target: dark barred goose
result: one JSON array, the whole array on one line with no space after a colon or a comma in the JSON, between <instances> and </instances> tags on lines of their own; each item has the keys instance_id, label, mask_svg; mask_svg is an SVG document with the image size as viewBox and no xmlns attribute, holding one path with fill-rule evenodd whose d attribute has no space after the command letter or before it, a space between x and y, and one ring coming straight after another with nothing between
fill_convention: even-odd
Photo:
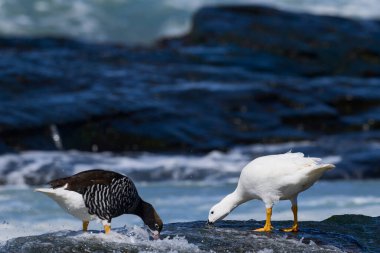
<instances>
[{"instance_id":1,"label":"dark barred goose","mask_svg":"<svg viewBox=\"0 0 380 253\"><path fill-rule=\"evenodd\" d=\"M89 170L73 175L74 176L54 180L49 183L52 188L44 188L36 189L36 191L44 193L58 203L62 208L75 217L83 221L83 231L87 231L89 221L98 218L101 220L105 230L105 233L109 233L112 218L117 217L123 214L134 214L139 216L149 228L152 233L154 238L158 238L163 225L162 221L152 205L142 200L138 194L137 190L132 180L125 176L115 172L100 170Z\"/></svg>"}]
</instances>

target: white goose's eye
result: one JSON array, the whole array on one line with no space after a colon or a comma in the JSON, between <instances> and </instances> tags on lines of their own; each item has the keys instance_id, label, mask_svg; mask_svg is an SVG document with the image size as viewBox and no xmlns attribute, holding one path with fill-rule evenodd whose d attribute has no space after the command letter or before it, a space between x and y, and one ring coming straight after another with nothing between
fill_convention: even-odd
<instances>
[{"instance_id":1,"label":"white goose's eye","mask_svg":"<svg viewBox=\"0 0 380 253\"><path fill-rule=\"evenodd\" d=\"M214 211L211 211L211 214L214 214Z\"/></svg>"}]
</instances>

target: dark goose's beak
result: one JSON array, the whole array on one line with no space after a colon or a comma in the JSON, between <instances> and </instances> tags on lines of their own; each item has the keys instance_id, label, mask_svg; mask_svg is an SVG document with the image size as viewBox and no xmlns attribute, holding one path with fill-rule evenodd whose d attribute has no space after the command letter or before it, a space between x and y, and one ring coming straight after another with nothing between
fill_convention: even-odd
<instances>
[{"instance_id":1,"label":"dark goose's beak","mask_svg":"<svg viewBox=\"0 0 380 253\"><path fill-rule=\"evenodd\" d=\"M152 236L154 240L156 240L160 239L160 233L157 231L150 231L152 232Z\"/></svg>"},{"instance_id":2,"label":"dark goose's beak","mask_svg":"<svg viewBox=\"0 0 380 253\"><path fill-rule=\"evenodd\" d=\"M150 234L151 237L155 240L156 240L160 239L160 233L159 231L150 229L147 225L145 227Z\"/></svg>"}]
</instances>

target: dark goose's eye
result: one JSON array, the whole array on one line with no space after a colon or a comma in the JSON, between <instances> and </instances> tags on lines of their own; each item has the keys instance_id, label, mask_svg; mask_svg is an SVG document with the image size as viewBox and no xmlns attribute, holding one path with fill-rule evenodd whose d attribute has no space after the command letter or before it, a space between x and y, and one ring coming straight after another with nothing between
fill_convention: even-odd
<instances>
[{"instance_id":1,"label":"dark goose's eye","mask_svg":"<svg viewBox=\"0 0 380 253\"><path fill-rule=\"evenodd\" d=\"M155 224L155 228L158 229L159 229L159 225L157 224Z\"/></svg>"}]
</instances>

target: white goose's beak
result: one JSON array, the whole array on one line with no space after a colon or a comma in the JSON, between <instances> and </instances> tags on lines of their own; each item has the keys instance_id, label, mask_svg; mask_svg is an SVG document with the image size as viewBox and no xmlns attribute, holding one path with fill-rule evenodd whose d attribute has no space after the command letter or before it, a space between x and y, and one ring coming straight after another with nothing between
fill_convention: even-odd
<instances>
[{"instance_id":1,"label":"white goose's beak","mask_svg":"<svg viewBox=\"0 0 380 253\"><path fill-rule=\"evenodd\" d=\"M211 226L215 223L209 221L208 219L206 224L207 226Z\"/></svg>"}]
</instances>

